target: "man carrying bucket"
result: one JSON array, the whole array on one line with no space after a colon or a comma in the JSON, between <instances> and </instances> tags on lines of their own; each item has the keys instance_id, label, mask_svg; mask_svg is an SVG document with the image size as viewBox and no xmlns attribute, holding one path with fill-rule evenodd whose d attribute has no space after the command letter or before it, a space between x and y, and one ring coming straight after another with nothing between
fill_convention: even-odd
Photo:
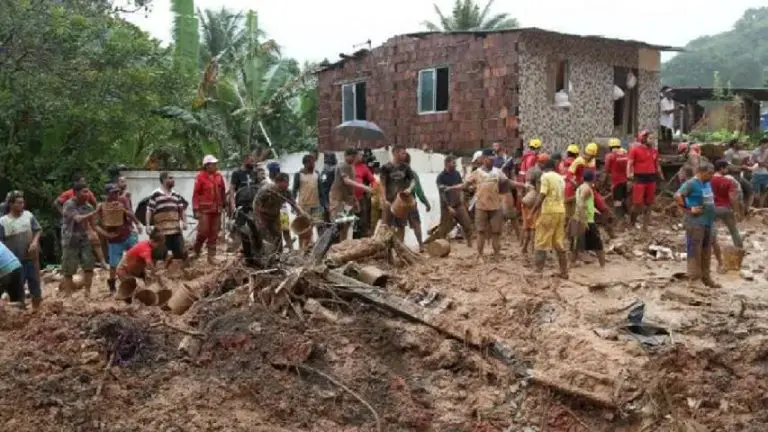
<instances>
[{"instance_id":1,"label":"man carrying bucket","mask_svg":"<svg viewBox=\"0 0 768 432\"><path fill-rule=\"evenodd\" d=\"M408 155L404 146L398 145L392 148L393 161L383 165L381 172L381 182L384 188L383 223L395 229L398 238L403 242L405 234L405 228L408 224L409 215L416 206L412 193L416 185L416 175L407 162Z\"/></svg>"},{"instance_id":2,"label":"man carrying bucket","mask_svg":"<svg viewBox=\"0 0 768 432\"><path fill-rule=\"evenodd\" d=\"M136 278L147 279L147 272L152 280L155 278L155 269L153 257L153 252L164 247L165 243L164 235L160 232L156 230L151 232L148 240L141 241L127 251L119 263L116 270L116 274L120 282L117 294L118 298L125 301L127 303L131 303L133 294L137 287Z\"/></svg>"}]
</instances>

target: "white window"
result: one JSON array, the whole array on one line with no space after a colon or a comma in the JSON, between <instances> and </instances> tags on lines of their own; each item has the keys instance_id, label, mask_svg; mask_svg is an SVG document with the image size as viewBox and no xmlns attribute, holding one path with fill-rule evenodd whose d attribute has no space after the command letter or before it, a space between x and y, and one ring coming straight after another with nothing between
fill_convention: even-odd
<instances>
[{"instance_id":1,"label":"white window","mask_svg":"<svg viewBox=\"0 0 768 432\"><path fill-rule=\"evenodd\" d=\"M342 85L342 122L354 120L366 120L366 91L365 82L359 82Z\"/></svg>"},{"instance_id":2,"label":"white window","mask_svg":"<svg viewBox=\"0 0 768 432\"><path fill-rule=\"evenodd\" d=\"M448 110L449 94L448 86L449 80L449 71L447 67L426 69L419 72L418 93L418 113L425 113L444 112Z\"/></svg>"}]
</instances>

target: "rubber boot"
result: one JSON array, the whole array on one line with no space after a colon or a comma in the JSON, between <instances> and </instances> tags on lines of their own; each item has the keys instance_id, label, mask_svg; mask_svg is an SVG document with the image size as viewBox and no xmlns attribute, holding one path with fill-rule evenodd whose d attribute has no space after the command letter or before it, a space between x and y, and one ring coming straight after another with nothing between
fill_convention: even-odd
<instances>
[{"instance_id":1,"label":"rubber boot","mask_svg":"<svg viewBox=\"0 0 768 432\"><path fill-rule=\"evenodd\" d=\"M207 258L208 264L212 265L216 265L216 261L215 259L217 251L216 250L216 246L214 245L209 245L207 249Z\"/></svg>"},{"instance_id":2,"label":"rubber boot","mask_svg":"<svg viewBox=\"0 0 768 432\"><path fill-rule=\"evenodd\" d=\"M542 273L544 269L544 265L546 261L547 253L546 251L538 250L537 249L534 253L534 262L535 268L538 273Z\"/></svg>"},{"instance_id":3,"label":"rubber boot","mask_svg":"<svg viewBox=\"0 0 768 432\"><path fill-rule=\"evenodd\" d=\"M108 279L107 282L107 284L109 288L109 292L113 295L116 291L116 279Z\"/></svg>"},{"instance_id":4,"label":"rubber boot","mask_svg":"<svg viewBox=\"0 0 768 432\"><path fill-rule=\"evenodd\" d=\"M557 256L559 267L559 274L558 276L564 279L568 279L568 259L566 251L557 251Z\"/></svg>"},{"instance_id":5,"label":"rubber boot","mask_svg":"<svg viewBox=\"0 0 768 432\"><path fill-rule=\"evenodd\" d=\"M87 271L85 272L84 273L84 288L83 286L84 293L84 297L86 298L90 298L91 290L93 279L93 271Z\"/></svg>"}]
</instances>

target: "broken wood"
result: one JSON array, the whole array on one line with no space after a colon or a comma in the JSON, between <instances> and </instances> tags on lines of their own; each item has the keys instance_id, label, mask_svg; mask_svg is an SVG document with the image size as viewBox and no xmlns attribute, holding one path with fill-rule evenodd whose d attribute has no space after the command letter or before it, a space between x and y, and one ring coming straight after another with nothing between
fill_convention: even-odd
<instances>
[{"instance_id":1,"label":"broken wood","mask_svg":"<svg viewBox=\"0 0 768 432\"><path fill-rule=\"evenodd\" d=\"M452 318L439 313L442 309L435 310L422 307L405 299L364 283L333 270L328 270L324 275L327 281L337 284L339 291L344 291L361 299L390 311L408 320L428 326L453 339L479 350L485 351L510 366L516 363L512 350L503 343L498 337L481 332L474 327L465 327L456 324Z\"/></svg>"},{"instance_id":2,"label":"broken wood","mask_svg":"<svg viewBox=\"0 0 768 432\"><path fill-rule=\"evenodd\" d=\"M317 300L313 299L308 299L304 305L304 310L305 310L311 313L313 317L319 317L331 322L339 322L339 317L334 313L320 304Z\"/></svg>"},{"instance_id":3,"label":"broken wood","mask_svg":"<svg viewBox=\"0 0 768 432\"><path fill-rule=\"evenodd\" d=\"M533 369L529 369L527 373L531 381L535 384L550 388L561 393L587 401L595 405L605 408L616 409L617 405L614 400L610 397L575 387L569 384L553 378L549 374Z\"/></svg>"},{"instance_id":4,"label":"broken wood","mask_svg":"<svg viewBox=\"0 0 768 432\"><path fill-rule=\"evenodd\" d=\"M363 260L381 255L385 256L393 251L404 261L408 264L412 264L425 261L423 257L409 248L398 239L394 234L394 230L384 225L380 225L372 237L355 240L345 243L348 247L341 251L329 254L328 259L334 266L340 266L349 262Z\"/></svg>"}]
</instances>

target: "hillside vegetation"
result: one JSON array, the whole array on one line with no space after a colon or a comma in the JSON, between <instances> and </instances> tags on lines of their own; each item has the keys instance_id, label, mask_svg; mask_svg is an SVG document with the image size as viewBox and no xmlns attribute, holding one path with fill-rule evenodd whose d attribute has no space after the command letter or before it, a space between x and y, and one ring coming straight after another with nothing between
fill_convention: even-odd
<instances>
[{"instance_id":1,"label":"hillside vegetation","mask_svg":"<svg viewBox=\"0 0 768 432\"><path fill-rule=\"evenodd\" d=\"M768 68L768 7L748 9L729 31L714 35L700 37L692 41L685 47L688 52L680 53L662 66L662 84L673 86L698 86L709 87L713 86L714 72L718 71L723 84L730 82L731 87L761 87L766 84L764 69Z\"/></svg>"}]
</instances>

